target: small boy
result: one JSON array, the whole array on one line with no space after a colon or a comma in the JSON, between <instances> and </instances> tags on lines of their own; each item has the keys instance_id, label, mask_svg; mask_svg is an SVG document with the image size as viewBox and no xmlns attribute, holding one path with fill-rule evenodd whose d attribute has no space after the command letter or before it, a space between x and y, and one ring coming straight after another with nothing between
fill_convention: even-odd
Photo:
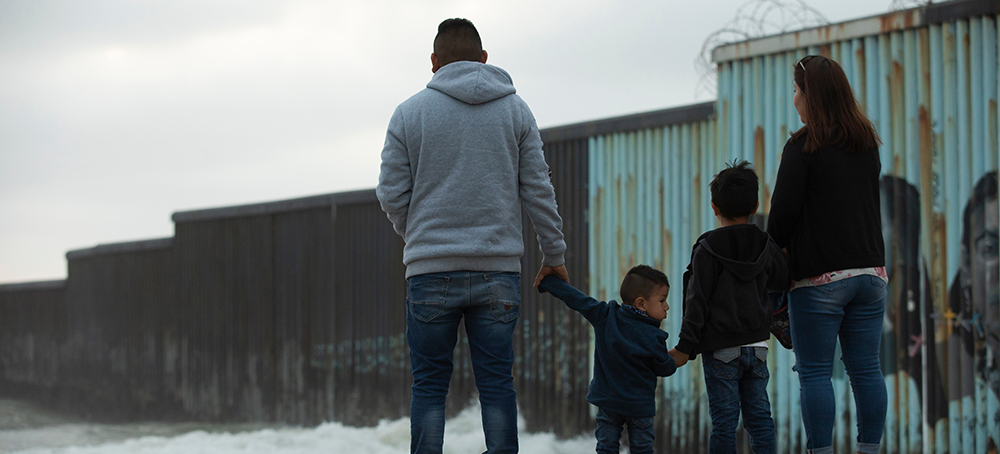
<instances>
[{"instance_id":1,"label":"small boy","mask_svg":"<svg viewBox=\"0 0 1000 454\"><path fill-rule=\"evenodd\" d=\"M783 253L768 235L748 221L758 208L758 176L747 161L732 164L715 176L710 185L712 207L721 227L703 234L694 245L689 266L683 277L683 317L678 345L670 352L680 367L691 357L703 352L703 365L712 426L709 443L709 453L736 453L735 431L742 410L743 422L755 454L775 453L775 430L766 389L769 375L766 360L772 309L766 290L788 290L787 266Z\"/></svg>"},{"instance_id":2,"label":"small boy","mask_svg":"<svg viewBox=\"0 0 1000 454\"><path fill-rule=\"evenodd\" d=\"M542 280L538 291L548 292L560 299L570 308L579 312L593 325L596 339L593 376L587 396L587 401L598 407L596 435L598 453L618 453L623 424L628 427L630 452L636 454L653 452L655 406L654 397L658 377L672 375L676 369L675 361L668 352L665 342L668 334L659 328L669 308L666 301L669 291L669 283L665 274L647 265L639 265L632 268L623 279L620 290L623 306L614 301L602 302L587 296L563 280L551 275Z\"/></svg>"}]
</instances>

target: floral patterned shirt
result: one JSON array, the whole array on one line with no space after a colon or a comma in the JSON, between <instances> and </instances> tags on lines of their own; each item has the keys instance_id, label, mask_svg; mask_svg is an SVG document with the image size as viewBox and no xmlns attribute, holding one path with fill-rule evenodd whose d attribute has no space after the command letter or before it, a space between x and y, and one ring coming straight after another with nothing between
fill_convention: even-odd
<instances>
[{"instance_id":1,"label":"floral patterned shirt","mask_svg":"<svg viewBox=\"0 0 1000 454\"><path fill-rule=\"evenodd\" d=\"M819 286L855 276L864 275L870 275L877 276L888 284L888 278L887 273L884 267L868 267L827 272L821 275L799 280L793 282L792 289L803 287Z\"/></svg>"}]
</instances>

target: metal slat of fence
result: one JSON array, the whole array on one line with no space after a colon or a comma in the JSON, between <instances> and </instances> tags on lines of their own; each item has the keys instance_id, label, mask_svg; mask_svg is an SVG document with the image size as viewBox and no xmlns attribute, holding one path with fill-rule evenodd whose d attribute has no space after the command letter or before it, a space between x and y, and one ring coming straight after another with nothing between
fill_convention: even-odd
<instances>
[{"instance_id":1,"label":"metal slat of fence","mask_svg":"<svg viewBox=\"0 0 1000 454\"><path fill-rule=\"evenodd\" d=\"M525 214L522 221L526 253L522 259L522 312L515 334L515 388L518 394L519 406L527 421L529 431L552 431L561 436L575 435L592 426L588 405L584 399L589 381L589 324L551 296L538 294L530 286L541 262L541 256L530 221ZM587 141L575 138L563 141L547 141L544 147L547 161L552 171L552 178L567 244L566 265L574 285L587 289L587 239L588 223L586 219L588 186L586 177L587 165Z\"/></svg>"}]
</instances>

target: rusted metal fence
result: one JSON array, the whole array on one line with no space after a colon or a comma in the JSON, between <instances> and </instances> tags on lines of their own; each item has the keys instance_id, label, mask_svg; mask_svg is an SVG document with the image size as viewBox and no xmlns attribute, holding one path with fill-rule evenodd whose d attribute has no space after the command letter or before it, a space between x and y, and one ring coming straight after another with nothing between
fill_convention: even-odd
<instances>
[{"instance_id":1,"label":"rusted metal fence","mask_svg":"<svg viewBox=\"0 0 1000 454\"><path fill-rule=\"evenodd\" d=\"M59 381L59 363L62 347L66 340L67 324L65 313L65 280L4 285L0 294L0 350L3 356L0 367L6 387L33 386L40 388L53 388Z\"/></svg>"},{"instance_id":2,"label":"rusted metal fence","mask_svg":"<svg viewBox=\"0 0 1000 454\"><path fill-rule=\"evenodd\" d=\"M252 205L176 213L174 238L99 246L68 253L68 280L0 286L0 382L9 393L31 393L73 410L116 419L190 418L214 421L268 421L298 424L338 421L358 426L408 415L410 377L405 335L405 286L401 239L396 235L371 190ZM588 382L589 329L584 321L566 316L563 306L529 288L541 259L529 219L524 215L523 310L516 335L516 383L522 410L530 429L573 435L592 424L584 397ZM586 141L569 140L545 146L548 160L562 163L553 167L553 179L564 214L568 244L567 266L578 283L586 286ZM461 335L448 405L452 415L465 407L476 394L466 340Z\"/></svg>"},{"instance_id":3,"label":"rusted metal fence","mask_svg":"<svg viewBox=\"0 0 1000 454\"><path fill-rule=\"evenodd\" d=\"M840 63L881 138L883 221L890 285L882 350L882 364L891 401L884 441L887 452L987 452L1000 444L1000 354L998 296L996 186L998 155L998 19L1000 1L954 1L721 47L712 54L719 67L718 142L727 160L738 157L755 162L765 184L765 197L774 181L779 154L787 134L802 126L792 104L792 65L806 54L821 54ZM839 416L834 437L837 452L849 452L854 447L856 415L847 378L842 369L835 372ZM797 416L779 420L780 441L793 451L804 444ZM785 365L788 353L779 349L776 361ZM790 409L797 408L797 390L792 393ZM792 374L782 366L777 374Z\"/></svg>"},{"instance_id":4,"label":"rusted metal fence","mask_svg":"<svg viewBox=\"0 0 1000 454\"><path fill-rule=\"evenodd\" d=\"M1000 440L1000 326L997 215L998 121L998 1L974 0L946 3L720 47L713 54L719 68L718 101L544 130L543 137L568 244L567 263L574 284L601 299L613 299L621 277L632 264L649 263L666 271L673 282L679 282L694 238L716 225L708 204L708 181L730 159L752 161L761 176L762 213L766 214L784 139L800 125L791 102L791 65L804 54L823 54L840 62L883 139L883 222L891 281L882 349L883 370L890 393L890 412L883 443L885 452L990 452ZM410 380L405 336L402 246L370 190L247 206L176 213L176 237L70 252L67 281L0 286L0 384L5 389L60 397L66 404L132 418L188 417L210 420L275 421L306 425L329 420L362 425L407 415ZM531 227L525 218L525 255L522 261L522 310L515 341L515 388L529 429L576 435L593 429L592 410L584 399L589 379L591 339L588 323L552 297L527 288L541 260ZM710 425L701 370L697 362L660 382L656 439L661 452L705 452ZM778 428L779 452L802 452L805 446L792 353L773 345L770 356L772 413ZM856 418L846 376L840 367L833 372L839 412L835 432L836 452L852 452ZM467 344L460 340L448 406L451 414L466 406L475 394ZM680 293L670 294L671 311L664 327L675 341L680 325Z\"/></svg>"}]
</instances>

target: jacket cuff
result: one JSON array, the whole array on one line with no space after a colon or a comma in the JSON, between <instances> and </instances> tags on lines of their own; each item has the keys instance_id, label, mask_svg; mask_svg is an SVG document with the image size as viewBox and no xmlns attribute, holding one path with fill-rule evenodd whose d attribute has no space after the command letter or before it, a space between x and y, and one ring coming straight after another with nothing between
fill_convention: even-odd
<instances>
[{"instance_id":1,"label":"jacket cuff","mask_svg":"<svg viewBox=\"0 0 1000 454\"><path fill-rule=\"evenodd\" d=\"M549 278L555 279L559 279L557 277L552 275L547 275L540 283L537 289L541 292L547 292L552 293L552 291L555 287L556 283Z\"/></svg>"},{"instance_id":2,"label":"jacket cuff","mask_svg":"<svg viewBox=\"0 0 1000 454\"><path fill-rule=\"evenodd\" d=\"M694 344L688 341L680 340L675 348L679 352L686 354L690 356L694 348Z\"/></svg>"}]
</instances>

